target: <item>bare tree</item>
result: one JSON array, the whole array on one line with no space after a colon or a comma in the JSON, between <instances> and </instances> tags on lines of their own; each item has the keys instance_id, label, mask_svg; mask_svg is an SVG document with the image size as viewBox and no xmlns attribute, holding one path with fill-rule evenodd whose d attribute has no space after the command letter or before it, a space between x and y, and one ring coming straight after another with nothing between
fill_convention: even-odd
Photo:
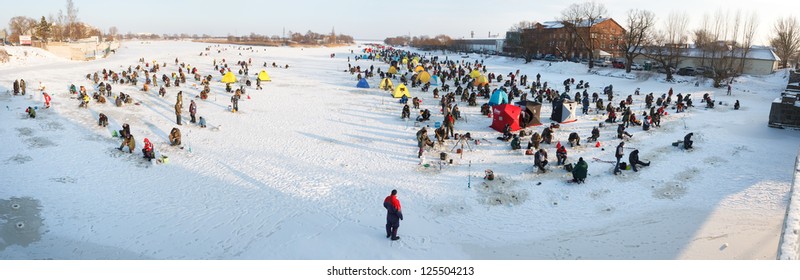
<instances>
[{"instance_id":1,"label":"bare tree","mask_svg":"<svg viewBox=\"0 0 800 280\"><path fill-rule=\"evenodd\" d=\"M594 37L598 35L592 32L592 26L608 14L607 10L602 3L597 3L593 1L571 4L567 9L563 10L559 21L561 21L567 29L576 39L580 44L580 48L584 49L588 52L589 62L589 68L594 68L593 59L595 47ZM585 27L586 32L583 32Z\"/></svg>"},{"instance_id":2,"label":"bare tree","mask_svg":"<svg viewBox=\"0 0 800 280\"><path fill-rule=\"evenodd\" d=\"M110 26L108 34L110 39L115 41L119 33L118 28L115 26Z\"/></svg>"},{"instance_id":3,"label":"bare tree","mask_svg":"<svg viewBox=\"0 0 800 280\"><path fill-rule=\"evenodd\" d=\"M679 63L684 55L688 38L687 33L689 21L688 15L684 12L671 12L666 19L663 29L655 33L654 37L653 44L645 48L644 55L649 58L660 64L664 67L667 81L674 81L673 73L674 69Z\"/></svg>"},{"instance_id":4,"label":"bare tree","mask_svg":"<svg viewBox=\"0 0 800 280\"><path fill-rule=\"evenodd\" d=\"M745 60L749 53L752 46L755 35L757 29L759 24L758 15L756 11L754 10L749 17L745 20L743 28L743 40L741 45L742 49L741 55L740 64L737 70L738 73L742 73L744 69Z\"/></svg>"},{"instance_id":5,"label":"bare tree","mask_svg":"<svg viewBox=\"0 0 800 280\"><path fill-rule=\"evenodd\" d=\"M774 49L776 53L782 60L782 67L786 68L790 59L800 51L800 24L796 18L792 16L788 17L778 19L773 28L775 34L770 40L770 44Z\"/></svg>"},{"instance_id":6,"label":"bare tree","mask_svg":"<svg viewBox=\"0 0 800 280\"><path fill-rule=\"evenodd\" d=\"M66 21L65 26L66 24L66 29L67 37L73 40L79 39L80 35L84 32L83 26L79 25L78 14L78 10L75 6L73 0L66 0L66 18L65 16Z\"/></svg>"},{"instance_id":7,"label":"bare tree","mask_svg":"<svg viewBox=\"0 0 800 280\"><path fill-rule=\"evenodd\" d=\"M627 63L626 64L626 72L630 74L632 61L642 53L643 48L651 43L652 39L652 33L655 26L655 14L647 10L632 9L628 11L626 25L627 31L624 36L624 40L622 45Z\"/></svg>"},{"instance_id":8,"label":"bare tree","mask_svg":"<svg viewBox=\"0 0 800 280\"><path fill-rule=\"evenodd\" d=\"M516 32L521 32L525 29L533 28L534 22L528 21L524 21L524 20L512 25L509 29L509 31Z\"/></svg>"}]
</instances>

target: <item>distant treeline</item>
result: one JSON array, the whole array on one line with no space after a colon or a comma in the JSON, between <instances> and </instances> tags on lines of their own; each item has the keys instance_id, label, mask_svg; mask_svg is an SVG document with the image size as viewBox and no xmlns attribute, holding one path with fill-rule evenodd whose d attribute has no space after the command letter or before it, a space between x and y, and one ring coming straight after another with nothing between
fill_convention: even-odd
<instances>
[{"instance_id":1,"label":"distant treeline","mask_svg":"<svg viewBox=\"0 0 800 280\"><path fill-rule=\"evenodd\" d=\"M387 38L384 41L385 44L395 46L410 46L421 49L426 50L442 50L450 48L453 44L453 40L449 36L445 35L439 35L434 37L422 36L417 37L417 36L412 37L408 36L402 36Z\"/></svg>"}]
</instances>

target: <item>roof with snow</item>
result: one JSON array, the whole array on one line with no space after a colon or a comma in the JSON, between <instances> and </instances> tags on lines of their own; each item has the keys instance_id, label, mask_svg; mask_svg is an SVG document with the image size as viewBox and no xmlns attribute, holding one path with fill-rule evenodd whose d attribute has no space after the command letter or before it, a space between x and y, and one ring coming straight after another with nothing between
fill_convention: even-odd
<instances>
[{"instance_id":1,"label":"roof with snow","mask_svg":"<svg viewBox=\"0 0 800 280\"><path fill-rule=\"evenodd\" d=\"M751 48L747 54L748 59L762 60L775 61L780 61L780 58L770 49L753 47L755 48ZM697 58L705 56L703 50L698 48L690 48L685 50L685 57L693 57ZM724 55L726 57L734 56L735 57L740 57L742 54L742 50L734 50L732 54L729 52L725 52ZM709 57L712 55L706 51L705 57Z\"/></svg>"}]
</instances>

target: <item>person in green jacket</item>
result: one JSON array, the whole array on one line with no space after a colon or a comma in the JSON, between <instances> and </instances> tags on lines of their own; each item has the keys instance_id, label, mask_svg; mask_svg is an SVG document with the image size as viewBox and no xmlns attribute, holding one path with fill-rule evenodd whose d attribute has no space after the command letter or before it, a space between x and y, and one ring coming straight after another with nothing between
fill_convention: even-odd
<instances>
[{"instance_id":1,"label":"person in green jacket","mask_svg":"<svg viewBox=\"0 0 800 280\"><path fill-rule=\"evenodd\" d=\"M581 157L575 166L572 171L573 177L573 182L578 183L584 183L585 180L587 176L588 170L588 165L586 161Z\"/></svg>"},{"instance_id":2,"label":"person in green jacket","mask_svg":"<svg viewBox=\"0 0 800 280\"><path fill-rule=\"evenodd\" d=\"M28 113L29 118L34 118L36 117L36 113L34 108L33 107L29 107L26 109L26 113Z\"/></svg>"}]
</instances>

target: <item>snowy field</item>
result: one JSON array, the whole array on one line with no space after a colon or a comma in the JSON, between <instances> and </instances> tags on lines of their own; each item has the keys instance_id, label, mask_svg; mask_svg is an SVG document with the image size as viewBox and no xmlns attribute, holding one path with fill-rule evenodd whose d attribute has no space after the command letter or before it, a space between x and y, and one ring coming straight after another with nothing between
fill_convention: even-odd
<instances>
[{"instance_id":1,"label":"snowy field","mask_svg":"<svg viewBox=\"0 0 800 280\"><path fill-rule=\"evenodd\" d=\"M585 145L569 150L569 163L582 156L590 165L586 185L566 184L572 175L552 165L546 174L533 173L533 157L510 149L477 108L458 103L467 121L456 121L456 132L472 132L473 138L489 140L454 158L453 165L439 165L438 151L426 152L428 168L417 158L414 122L400 120L401 104L376 87L380 78L369 79L371 89L357 89L355 77L346 72L350 50L360 54L358 46L310 49L254 47L255 53L233 45L212 49L210 56L198 56L209 44L182 42L127 42L110 58L89 62L64 61L36 49L7 49L14 57L0 68L0 195L0 259L775 259L800 139L799 131L767 128L770 103L787 84L783 71L766 77L740 77L733 87L733 97L709 86L710 81L695 87L693 78L678 77L679 83L664 83L662 74L646 77L606 68L590 74L583 65L570 63L523 62L503 57L485 58L488 71L504 75L519 69L533 80L538 72L553 87L567 78L588 81L596 92L613 83L616 103L640 87L642 93L691 93L696 107L678 115L671 109L658 129L629 128L634 136L625 146L639 148L641 158L653 165L614 177L611 164L591 159L614 160L616 126L601 128L601 148ZM188 123L188 103L200 93L191 75L184 84L183 149L168 146L168 132L176 126L173 107L178 89L170 87L164 98L127 85L113 85L115 93L129 93L140 105L93 104L83 110L67 91L70 84L92 88L86 74L107 69L118 72L138 64L139 58L168 64L158 74L177 72L176 58L214 77L210 99L196 99L199 114L208 120L208 129ZM235 61L252 59L251 78L264 68L273 79L260 91L249 88L237 114L227 111L230 98L211 62L225 59L233 70ZM405 218L399 229L400 241L392 242L385 238L385 211L381 203L393 188L398 190ZM571 131L585 139L604 116L578 114L578 121L556 129L555 139L564 142ZM116 150L121 141L110 134L128 122L138 144L133 155ZM169 164L146 163L140 151L144 137L154 142L157 155L169 155ZM410 87L412 96L420 96L436 121L443 119L436 98ZM670 144L694 131L695 149L687 152ZM9 93L14 79L26 79L29 95L13 96ZM707 92L724 104L705 110L699 99ZM44 111L39 81L53 98L53 107ZM387 70L383 62L362 60L351 64ZM493 169L500 179L487 183L482 179L484 169ZM37 118L29 120L23 112L27 106L39 106ZM110 124L106 129L97 125L98 113L109 115ZM544 104L541 117L549 125L550 104ZM556 142L545 147L554 163ZM633 97L641 115L644 95ZM287 68L260 67L265 63L291 66ZM731 106L738 98L743 108L735 112ZM437 55L461 60L460 54ZM452 141L440 151L451 151Z\"/></svg>"}]
</instances>

